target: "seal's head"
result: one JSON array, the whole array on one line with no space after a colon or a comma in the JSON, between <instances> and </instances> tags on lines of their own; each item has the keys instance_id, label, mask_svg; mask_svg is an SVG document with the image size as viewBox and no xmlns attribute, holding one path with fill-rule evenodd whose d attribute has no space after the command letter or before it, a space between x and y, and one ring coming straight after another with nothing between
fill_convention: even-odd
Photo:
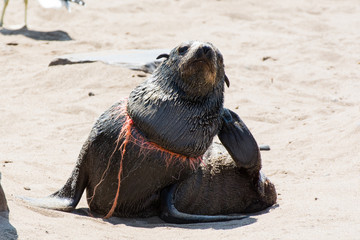
<instances>
[{"instance_id":1,"label":"seal's head","mask_svg":"<svg viewBox=\"0 0 360 240\"><path fill-rule=\"evenodd\" d=\"M164 68L168 68L165 74L172 75L176 75L176 78L173 78L179 88L185 92L189 96L197 98L206 95L211 92L217 87L225 82L229 87L229 82L224 71L224 66L223 57L219 50L210 43L195 41L188 41L180 44L171 51L169 55L164 54L159 56L167 58L159 68L158 71L161 71L164 75Z\"/></svg>"},{"instance_id":2,"label":"seal's head","mask_svg":"<svg viewBox=\"0 0 360 240\"><path fill-rule=\"evenodd\" d=\"M223 110L224 88L224 83L228 84L224 69L223 57L219 50L210 43L192 41L183 43L176 47L168 54L163 54L158 57L165 59L148 79L132 91L128 99L127 111L137 129L141 131L149 141L155 143L163 148L176 153L191 157L197 157L202 155L206 150L221 127L221 115Z\"/></svg>"}]
</instances>

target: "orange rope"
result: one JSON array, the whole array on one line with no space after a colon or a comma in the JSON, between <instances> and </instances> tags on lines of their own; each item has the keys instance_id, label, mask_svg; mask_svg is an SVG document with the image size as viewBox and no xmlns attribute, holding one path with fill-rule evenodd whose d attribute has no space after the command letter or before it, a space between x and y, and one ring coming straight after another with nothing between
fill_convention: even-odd
<instances>
[{"instance_id":1,"label":"orange rope","mask_svg":"<svg viewBox=\"0 0 360 240\"><path fill-rule=\"evenodd\" d=\"M101 178L98 184L96 184L94 188L93 195L89 198L90 200L88 204L90 209L90 207L92 202L95 196L96 191L99 185L104 181L106 172L107 172L110 166L111 160L113 157L118 148L119 142L120 139L122 138L125 131L123 131L124 125L120 132L119 136L116 142L116 146L109 159L108 162L107 166L101 177ZM117 109L121 112L117 115L119 116L115 119L117 119L123 114L125 113L126 103L126 100L124 104L125 106L124 108L121 104Z\"/></svg>"},{"instance_id":2,"label":"orange rope","mask_svg":"<svg viewBox=\"0 0 360 240\"><path fill-rule=\"evenodd\" d=\"M121 182L121 178L123 162L124 156L126 151L126 147L129 141L130 135L131 137L131 132L132 120L127 116L126 115L126 120L120 133L118 138L117 143L120 141L120 137L122 137L122 133L126 134L125 135L125 139L123 143L122 143L120 147L121 153L120 167L118 175L118 186L114 201L112 206L110 210L106 216L104 218L106 219L111 217L114 212L117 205L119 194Z\"/></svg>"},{"instance_id":3,"label":"orange rope","mask_svg":"<svg viewBox=\"0 0 360 240\"><path fill-rule=\"evenodd\" d=\"M202 160L202 156L196 157L189 157L176 153L170 151L152 142L150 142L141 135L136 129L133 125L133 121L126 112L126 107L127 105L125 100L125 103L120 105L118 109L118 118L122 115L126 114L126 118L118 137L116 143L116 147L113 152L109 159L108 165L103 174L99 183L95 186L93 195L89 203L89 207L93 199L97 188L103 181L105 177L105 173L108 171L112 157L117 150L121 150L121 155L120 166L117 179L118 179L118 185L113 204L111 208L105 217L105 219L110 218L113 214L116 208L119 196L120 190L121 181L121 177L123 169L123 161L126 151L127 144L130 142L135 144L139 146L140 150L139 155L144 155L144 157L152 151L159 152L164 158L166 163L166 167L169 167L173 162L178 161L184 163L188 163L191 168L195 169L199 162L204 164ZM124 139L122 143L118 149L119 144L122 139Z\"/></svg>"}]
</instances>

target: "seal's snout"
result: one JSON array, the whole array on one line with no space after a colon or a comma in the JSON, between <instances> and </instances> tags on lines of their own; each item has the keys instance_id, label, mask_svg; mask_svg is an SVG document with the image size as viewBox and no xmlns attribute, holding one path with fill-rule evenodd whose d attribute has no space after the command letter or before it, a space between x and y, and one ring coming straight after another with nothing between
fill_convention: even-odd
<instances>
[{"instance_id":1,"label":"seal's snout","mask_svg":"<svg viewBox=\"0 0 360 240\"><path fill-rule=\"evenodd\" d=\"M208 54L211 50L212 49L208 46L203 46L202 49L205 55Z\"/></svg>"},{"instance_id":2,"label":"seal's snout","mask_svg":"<svg viewBox=\"0 0 360 240\"><path fill-rule=\"evenodd\" d=\"M202 58L206 58L211 59L213 54L212 55L212 50L210 46L206 45L199 47L196 52L195 56L197 56L195 57L199 59Z\"/></svg>"}]
</instances>

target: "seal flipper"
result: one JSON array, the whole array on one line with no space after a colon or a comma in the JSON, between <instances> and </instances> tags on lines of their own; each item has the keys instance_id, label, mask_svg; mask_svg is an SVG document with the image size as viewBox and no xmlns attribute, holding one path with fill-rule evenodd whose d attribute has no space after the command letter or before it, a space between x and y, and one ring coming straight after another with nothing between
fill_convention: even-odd
<instances>
[{"instance_id":1,"label":"seal flipper","mask_svg":"<svg viewBox=\"0 0 360 240\"><path fill-rule=\"evenodd\" d=\"M71 177L67 180L66 184L59 190L48 197L41 198L19 197L23 200L34 206L50 209L64 211L69 212L75 209L79 201L86 186L86 179L80 174L76 174L79 173L79 167L76 166L72 173Z\"/></svg>"},{"instance_id":2,"label":"seal flipper","mask_svg":"<svg viewBox=\"0 0 360 240\"><path fill-rule=\"evenodd\" d=\"M223 125L221 130L219 131L218 136L220 140L238 167L244 169L252 179L253 182L258 192L261 196L265 196L266 182L266 178L264 174L260 171L261 167L261 160L260 149L256 141L251 133L244 123L237 114L228 109L224 108L223 119Z\"/></svg>"},{"instance_id":3,"label":"seal flipper","mask_svg":"<svg viewBox=\"0 0 360 240\"><path fill-rule=\"evenodd\" d=\"M255 167L259 171L261 167L261 159L258 145L257 145L256 141L251 133L244 123L237 114L228 109L224 108L224 112L222 117L223 121L223 125L221 129L218 134L220 140L229 153L232 158L236 163L239 168L251 169Z\"/></svg>"},{"instance_id":4,"label":"seal flipper","mask_svg":"<svg viewBox=\"0 0 360 240\"><path fill-rule=\"evenodd\" d=\"M56 208L46 207L44 208L48 208L65 211L70 211L74 210L80 200L83 193L86 187L87 183L87 179L85 173L81 171L81 165L85 165L80 163L82 161L78 161L78 162L70 177L62 188L48 197L48 198L53 199L58 199L59 202L63 202L63 205L57 206Z\"/></svg>"},{"instance_id":5,"label":"seal flipper","mask_svg":"<svg viewBox=\"0 0 360 240\"><path fill-rule=\"evenodd\" d=\"M87 157L87 151L89 143L89 139L84 145L79 155L77 163L70 177L62 188L56 192L47 197L41 198L19 197L23 200L34 206L50 209L70 212L70 211L74 210L80 200L83 193L87 185L88 180L86 171L84 162Z\"/></svg>"},{"instance_id":6,"label":"seal flipper","mask_svg":"<svg viewBox=\"0 0 360 240\"><path fill-rule=\"evenodd\" d=\"M210 222L225 221L238 220L249 217L244 215L202 215L190 214L179 212L176 208L174 204L174 193L176 189L177 185L173 184L163 189L161 193L161 209L160 218L166 222L171 223L182 224L197 223Z\"/></svg>"}]
</instances>

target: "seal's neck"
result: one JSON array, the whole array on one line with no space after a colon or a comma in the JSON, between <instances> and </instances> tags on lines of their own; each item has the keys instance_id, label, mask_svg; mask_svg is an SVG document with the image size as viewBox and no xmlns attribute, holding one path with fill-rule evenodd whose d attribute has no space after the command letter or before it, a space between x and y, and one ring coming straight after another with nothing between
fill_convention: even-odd
<instances>
[{"instance_id":1,"label":"seal's neck","mask_svg":"<svg viewBox=\"0 0 360 240\"><path fill-rule=\"evenodd\" d=\"M166 149L186 156L195 157L200 156L204 153L211 143L213 138L218 132L221 126L221 119L220 117L223 105L223 90L221 86L204 96L199 97L188 95L177 83L171 79L163 79L157 75L153 75L146 81L133 90L129 96L127 110L136 127L144 134L149 141L153 142Z\"/></svg>"}]
</instances>

